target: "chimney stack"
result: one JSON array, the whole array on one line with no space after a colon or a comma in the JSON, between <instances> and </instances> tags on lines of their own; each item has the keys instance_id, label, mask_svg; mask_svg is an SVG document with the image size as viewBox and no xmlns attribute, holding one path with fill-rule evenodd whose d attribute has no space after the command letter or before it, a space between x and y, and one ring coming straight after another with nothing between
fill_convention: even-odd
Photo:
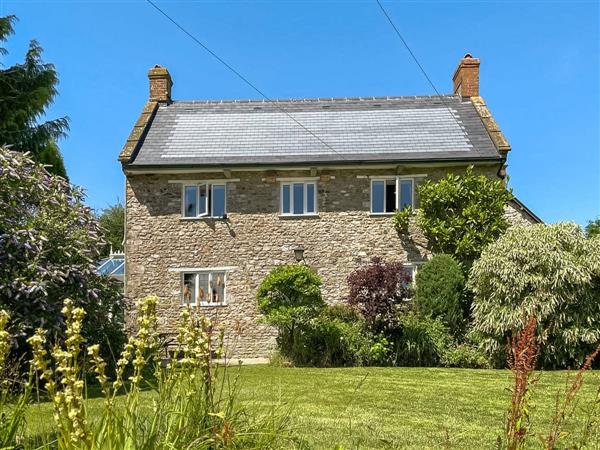
<instances>
[{"instance_id":1,"label":"chimney stack","mask_svg":"<svg viewBox=\"0 0 600 450\"><path fill-rule=\"evenodd\" d=\"M149 70L148 74L150 89L150 96L149 100L164 103L171 103L171 90L173 83L170 75L167 69L159 65L156 65Z\"/></svg>"},{"instance_id":2,"label":"chimney stack","mask_svg":"<svg viewBox=\"0 0 600 450\"><path fill-rule=\"evenodd\" d=\"M468 52L460 61L456 70L453 76L453 86L454 94L458 94L462 97L474 97L479 96L479 72L480 58L473 58Z\"/></svg>"}]
</instances>

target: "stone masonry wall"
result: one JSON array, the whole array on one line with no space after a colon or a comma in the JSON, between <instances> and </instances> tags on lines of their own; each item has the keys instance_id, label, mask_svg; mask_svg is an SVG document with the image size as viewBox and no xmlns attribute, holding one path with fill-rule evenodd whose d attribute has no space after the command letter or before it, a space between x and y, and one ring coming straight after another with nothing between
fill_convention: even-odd
<instances>
[{"instance_id":1,"label":"stone masonry wall","mask_svg":"<svg viewBox=\"0 0 600 450\"><path fill-rule=\"evenodd\" d=\"M318 183L318 217L283 217L279 215L280 189L271 172L233 172L232 177L241 181L227 183L227 219L204 219L190 220L181 218L182 185L168 181L180 179L224 179L223 173L174 175L128 175L126 183L126 295L131 301L153 293L160 298L158 309L160 332L175 332L181 308L181 275L176 269L186 268L234 267L227 275L227 306L201 307L205 314L226 328L226 345L230 356L244 358L267 357L274 347L275 332L272 328L260 323L255 298L258 285L271 269L278 265L295 262L293 248L299 245L304 246L306 263L315 269L323 281L323 295L328 302L342 302L347 292L346 281L348 274L375 256L406 262L421 262L427 258L426 241L411 224L410 239L399 237L393 226L391 216L370 216L370 175L395 175L393 170L341 170L329 173L335 178L323 176ZM436 179L444 176L448 169L422 170L412 171ZM294 173L287 171L276 175L281 177L310 176L307 171ZM490 167L484 170L493 176L498 168ZM410 170L401 175L411 175Z\"/></svg>"}]
</instances>

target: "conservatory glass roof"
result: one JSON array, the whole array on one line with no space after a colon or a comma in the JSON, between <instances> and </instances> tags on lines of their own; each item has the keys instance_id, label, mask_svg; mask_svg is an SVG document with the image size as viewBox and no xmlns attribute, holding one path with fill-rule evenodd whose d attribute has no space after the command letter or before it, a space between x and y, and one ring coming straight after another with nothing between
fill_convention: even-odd
<instances>
[{"instance_id":1,"label":"conservatory glass roof","mask_svg":"<svg viewBox=\"0 0 600 450\"><path fill-rule=\"evenodd\" d=\"M96 269L99 274L106 275L117 279L122 282L124 278L125 260L124 254L120 253L111 253L109 257L101 260L97 264L97 269Z\"/></svg>"}]
</instances>

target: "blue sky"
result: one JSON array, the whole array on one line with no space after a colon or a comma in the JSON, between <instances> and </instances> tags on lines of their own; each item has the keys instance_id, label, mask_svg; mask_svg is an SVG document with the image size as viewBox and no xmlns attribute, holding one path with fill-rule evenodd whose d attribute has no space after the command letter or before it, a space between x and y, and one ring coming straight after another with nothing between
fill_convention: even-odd
<instances>
[{"instance_id":1,"label":"blue sky","mask_svg":"<svg viewBox=\"0 0 600 450\"><path fill-rule=\"evenodd\" d=\"M599 2L588 2L398 2L383 3L440 92L451 92L451 76L460 57L467 51L481 58L481 93L512 146L509 161L510 184L517 196L546 221L574 220L582 224L600 215L600 145ZM9 55L3 58L4 65L21 61L31 38L37 39L45 49L44 59L55 64L60 76L59 96L49 112L49 117L69 116L72 122L69 137L60 143L71 180L87 189L89 205L101 209L123 198L124 178L116 158L148 95L146 71L157 62L169 69L174 79L173 96L177 99L232 98L256 98L255 93L143 1L23 1L0 0L0 15L17 14L16 34L8 42ZM373 1L286 1L158 1L159 5L272 98L429 94L434 93Z\"/></svg>"}]
</instances>

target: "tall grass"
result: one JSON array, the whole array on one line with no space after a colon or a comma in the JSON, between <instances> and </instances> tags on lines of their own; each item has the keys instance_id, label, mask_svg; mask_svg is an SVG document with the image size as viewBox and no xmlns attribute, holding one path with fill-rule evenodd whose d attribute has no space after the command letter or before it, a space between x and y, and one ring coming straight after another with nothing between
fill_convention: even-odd
<instances>
[{"instance_id":1,"label":"tall grass","mask_svg":"<svg viewBox=\"0 0 600 450\"><path fill-rule=\"evenodd\" d=\"M537 336L537 321L532 317L526 323L522 330L514 333L508 344L508 364L513 374L513 385L511 389L511 404L506 417L504 442L499 438L497 447L509 450L518 450L524 448L529 437L533 437L530 408L533 388L541 376L535 373L535 366L540 350L539 340ZM557 391L555 405L549 429L546 433L540 432L536 436L541 448L545 450L553 450L559 448L580 449L587 448L591 443L600 444L600 387L588 411L578 411L578 395L584 383L586 373L592 366L593 361L600 353L600 344L587 358L572 380L567 379L564 391ZM578 414L584 415L584 425L579 434L567 430L567 425Z\"/></svg>"},{"instance_id":2,"label":"tall grass","mask_svg":"<svg viewBox=\"0 0 600 450\"><path fill-rule=\"evenodd\" d=\"M223 354L223 332L215 333L210 321L198 314L198 310L186 309L182 312L175 354L169 361L161 361L156 316L157 297L149 296L138 303L137 333L131 336L117 362L114 374L107 374L107 366L97 345L88 347L85 355L81 330L85 312L66 299L62 312L66 320L66 338L63 344L50 347L46 331L39 329L28 341L34 354L30 363L30 381L16 398L1 397L0 448L11 448L21 445L44 448L96 450L147 449L292 448L299 445L287 431L287 416L278 412L261 417L252 416L236 402L237 376L228 374L229 369L215 363ZM24 417L31 400L34 388L53 403L54 432L39 437L33 442L23 442ZM104 396L100 419L90 420L86 410L87 392L85 381L85 371L92 371ZM8 348L8 334L4 331L9 316L3 312L0 316L0 364L4 363ZM151 406L140 401L142 390L150 390Z\"/></svg>"}]
</instances>

